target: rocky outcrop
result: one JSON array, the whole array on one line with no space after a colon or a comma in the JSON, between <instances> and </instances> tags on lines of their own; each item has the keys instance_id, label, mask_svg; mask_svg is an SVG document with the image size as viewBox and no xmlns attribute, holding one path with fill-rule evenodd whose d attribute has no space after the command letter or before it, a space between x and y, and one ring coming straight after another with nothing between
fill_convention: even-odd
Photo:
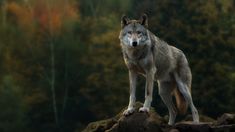
<instances>
[{"instance_id":1,"label":"rocky outcrop","mask_svg":"<svg viewBox=\"0 0 235 132\"><path fill-rule=\"evenodd\" d=\"M216 120L213 119L209 117L200 115L200 119L201 123L197 124L195 124L192 122L187 120L191 120L191 117L189 116L186 117L185 120L175 124L176 125L172 126L167 125L167 118L163 118L160 116L151 108L150 112L148 114L146 113L142 113L135 111L132 115L128 116L127 117L122 115L122 111L114 117L109 119L90 123L83 131L84 132L235 132L235 114L227 114L229 113L224 114ZM136 103L136 107L137 109L141 107L143 105L140 103Z\"/></svg>"}]
</instances>

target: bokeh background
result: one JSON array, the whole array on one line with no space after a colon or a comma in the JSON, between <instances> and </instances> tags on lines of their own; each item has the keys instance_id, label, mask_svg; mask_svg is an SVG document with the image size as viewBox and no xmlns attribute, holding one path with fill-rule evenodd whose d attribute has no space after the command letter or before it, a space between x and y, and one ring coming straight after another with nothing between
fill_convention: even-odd
<instances>
[{"instance_id":1,"label":"bokeh background","mask_svg":"<svg viewBox=\"0 0 235 132\"><path fill-rule=\"evenodd\" d=\"M141 13L146 13L149 17L149 29L159 37L184 51L189 61L193 76L192 92L194 101L200 113L215 118L225 112L235 113L235 4L235 0L197 0L193 1L185 0L66 0L0 0L0 115L0 132L68 132L81 131L89 122L108 118L113 116L128 104L129 92L128 71L123 62L118 36L120 29L120 19L123 13L134 19L138 19ZM158 95L157 85L155 85L153 106L159 114L163 116L167 114L167 109ZM137 100L144 102L144 78L140 76L137 93Z\"/></svg>"}]
</instances>

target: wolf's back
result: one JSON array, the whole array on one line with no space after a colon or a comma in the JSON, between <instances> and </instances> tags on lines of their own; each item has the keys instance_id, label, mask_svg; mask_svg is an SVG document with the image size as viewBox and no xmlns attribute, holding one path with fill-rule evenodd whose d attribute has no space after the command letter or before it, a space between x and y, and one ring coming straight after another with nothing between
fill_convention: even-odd
<instances>
[{"instance_id":1,"label":"wolf's back","mask_svg":"<svg viewBox=\"0 0 235 132\"><path fill-rule=\"evenodd\" d=\"M190 69L188 65L188 62L183 52L177 48L173 46L167 44L166 42L160 40L156 41L158 53L156 54L157 62L157 63L161 63L156 65L160 68L159 71L168 71L166 72L172 71L177 72L180 78L186 82L187 87L189 90L191 95L191 82L192 76L191 78L191 73ZM188 106L188 104L176 85L176 87L173 93L175 97L176 101L176 104L179 114L185 114L187 110Z\"/></svg>"}]
</instances>

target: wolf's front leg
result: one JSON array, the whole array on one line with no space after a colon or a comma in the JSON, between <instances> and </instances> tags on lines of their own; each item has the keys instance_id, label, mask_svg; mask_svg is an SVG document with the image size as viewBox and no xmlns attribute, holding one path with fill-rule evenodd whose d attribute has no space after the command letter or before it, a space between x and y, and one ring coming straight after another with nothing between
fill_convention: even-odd
<instances>
[{"instance_id":1,"label":"wolf's front leg","mask_svg":"<svg viewBox=\"0 0 235 132\"><path fill-rule=\"evenodd\" d=\"M135 101L136 99L135 94L136 88L136 84L137 74L133 71L129 70L129 74L130 86L130 95L128 108L122 113L127 116L128 115L132 114L133 113L135 109L134 108Z\"/></svg>"},{"instance_id":2,"label":"wolf's front leg","mask_svg":"<svg viewBox=\"0 0 235 132\"><path fill-rule=\"evenodd\" d=\"M143 107L142 107L138 110L141 112L149 112L151 106L152 98L153 87L155 72L156 74L156 68L154 68L156 67L152 68L146 72L146 79L145 94L145 101Z\"/></svg>"}]
</instances>

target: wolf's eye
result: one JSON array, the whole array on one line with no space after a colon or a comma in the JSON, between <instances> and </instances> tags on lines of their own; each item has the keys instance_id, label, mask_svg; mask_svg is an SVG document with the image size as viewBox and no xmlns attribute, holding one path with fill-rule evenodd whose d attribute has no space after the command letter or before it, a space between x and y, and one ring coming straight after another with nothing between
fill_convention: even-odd
<instances>
[{"instance_id":1,"label":"wolf's eye","mask_svg":"<svg viewBox=\"0 0 235 132\"><path fill-rule=\"evenodd\" d=\"M133 32L129 31L126 33L130 34Z\"/></svg>"},{"instance_id":2,"label":"wolf's eye","mask_svg":"<svg viewBox=\"0 0 235 132\"><path fill-rule=\"evenodd\" d=\"M140 35L142 33L139 31L137 31L137 34Z\"/></svg>"}]
</instances>

